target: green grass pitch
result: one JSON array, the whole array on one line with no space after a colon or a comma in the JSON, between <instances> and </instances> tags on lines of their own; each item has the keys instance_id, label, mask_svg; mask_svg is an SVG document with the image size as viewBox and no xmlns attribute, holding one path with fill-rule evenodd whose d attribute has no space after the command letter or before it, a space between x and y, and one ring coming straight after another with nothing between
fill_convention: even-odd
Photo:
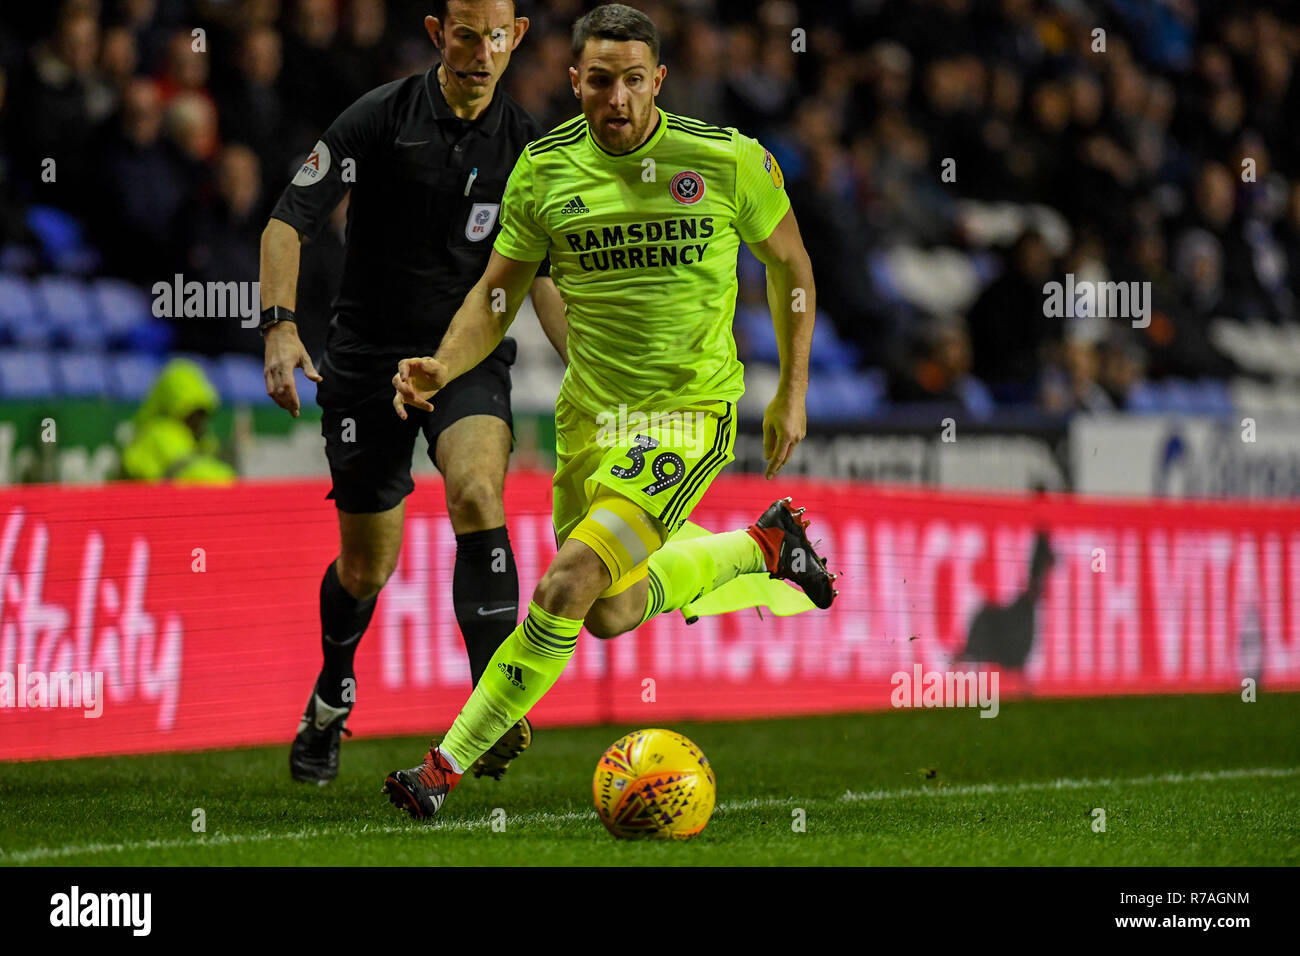
<instances>
[{"instance_id":1,"label":"green grass pitch","mask_svg":"<svg viewBox=\"0 0 1300 956\"><path fill-rule=\"evenodd\" d=\"M379 792L386 771L416 763L428 742L423 738L343 741L341 777L325 789L294 784L287 774L287 746L220 752L0 765L0 865L839 865L1300 865L1300 694L1263 694L1252 704L1232 695L1005 702L997 719L981 719L975 710L906 710L872 714L725 723L669 723L701 745L718 771L719 806L703 835L687 843L614 841L591 809L591 776L601 751L629 727L539 728L534 746L499 783L469 779L449 799L436 823L419 824L398 813ZM195 809L205 816L206 833L192 832ZM1096 807L1105 811L1105 832L1095 832ZM644 726L660 726L648 708Z\"/></svg>"}]
</instances>

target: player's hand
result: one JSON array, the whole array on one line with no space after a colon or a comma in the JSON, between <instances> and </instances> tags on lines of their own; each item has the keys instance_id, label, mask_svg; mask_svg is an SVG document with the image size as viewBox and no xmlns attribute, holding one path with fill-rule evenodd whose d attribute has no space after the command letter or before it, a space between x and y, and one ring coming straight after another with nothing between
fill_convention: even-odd
<instances>
[{"instance_id":1,"label":"player's hand","mask_svg":"<svg viewBox=\"0 0 1300 956\"><path fill-rule=\"evenodd\" d=\"M295 418L299 416L300 404L294 380L294 370L301 367L309 380L319 383L323 379L316 370L306 349L299 337L294 322L281 322L266 330L264 376L267 394L281 407L287 410Z\"/></svg>"},{"instance_id":2,"label":"player's hand","mask_svg":"<svg viewBox=\"0 0 1300 956\"><path fill-rule=\"evenodd\" d=\"M432 411L433 407L428 400L446 385L448 379L447 370L443 363L431 357L402 359L398 364L398 371L392 381L395 391L393 403L396 412L404 421L407 417L404 406L408 404L426 411Z\"/></svg>"},{"instance_id":3,"label":"player's hand","mask_svg":"<svg viewBox=\"0 0 1300 956\"><path fill-rule=\"evenodd\" d=\"M767 461L766 478L771 480L788 461L797 445L806 436L806 406L802 394L796 396L782 389L776 395L765 411L763 422L764 454Z\"/></svg>"}]
</instances>

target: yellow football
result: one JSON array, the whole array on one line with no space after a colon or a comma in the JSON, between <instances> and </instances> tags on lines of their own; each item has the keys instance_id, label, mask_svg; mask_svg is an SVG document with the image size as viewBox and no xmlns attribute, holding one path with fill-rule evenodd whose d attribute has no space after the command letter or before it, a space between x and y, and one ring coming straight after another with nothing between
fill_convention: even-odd
<instances>
[{"instance_id":1,"label":"yellow football","mask_svg":"<svg viewBox=\"0 0 1300 956\"><path fill-rule=\"evenodd\" d=\"M608 748L598 763L593 782L595 804L603 824L614 837L625 839L689 839L703 830L713 811L716 798L716 778L709 762L699 747L682 735L666 729L646 729L627 734Z\"/></svg>"}]
</instances>

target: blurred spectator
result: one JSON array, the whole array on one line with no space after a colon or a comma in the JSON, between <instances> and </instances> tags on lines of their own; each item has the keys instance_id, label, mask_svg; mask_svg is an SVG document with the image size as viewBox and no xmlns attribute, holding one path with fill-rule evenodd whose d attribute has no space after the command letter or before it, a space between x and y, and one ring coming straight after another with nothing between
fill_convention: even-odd
<instances>
[{"instance_id":1,"label":"blurred spectator","mask_svg":"<svg viewBox=\"0 0 1300 956\"><path fill-rule=\"evenodd\" d=\"M199 94L186 92L176 97L166 106L164 117L167 134L183 158L195 167L194 173L196 178L201 178L202 174L200 168L216 157L219 145L217 114L211 100Z\"/></svg>"},{"instance_id":2,"label":"blurred spectator","mask_svg":"<svg viewBox=\"0 0 1300 956\"><path fill-rule=\"evenodd\" d=\"M1059 350L1059 359L1047 363L1043 370L1040 398L1044 411L1055 414L1109 411L1115 409L1115 403L1099 381L1101 362L1097 325L1089 320L1079 323L1071 323L1071 330L1066 342Z\"/></svg>"},{"instance_id":3,"label":"blurred spectator","mask_svg":"<svg viewBox=\"0 0 1300 956\"><path fill-rule=\"evenodd\" d=\"M680 63L674 65L664 85L661 105L669 111L695 117L710 123L721 123L727 118L724 84L724 36L710 24L702 24L687 31Z\"/></svg>"},{"instance_id":4,"label":"blurred spectator","mask_svg":"<svg viewBox=\"0 0 1300 956\"><path fill-rule=\"evenodd\" d=\"M970 340L963 322L959 319L950 317L926 323L912 346L910 361L900 375L891 376L890 398L902 402L940 402L954 404L978 419L988 418L996 408L992 397L985 385L970 374L972 361Z\"/></svg>"},{"instance_id":5,"label":"blurred spectator","mask_svg":"<svg viewBox=\"0 0 1300 956\"><path fill-rule=\"evenodd\" d=\"M106 256L106 267L113 273L148 283L172 274L181 264L177 240L193 193L192 179L176 149L162 136L163 108L156 82L139 78L127 85L120 117L99 148L103 170L98 197L92 209L92 230Z\"/></svg>"},{"instance_id":6,"label":"blurred spectator","mask_svg":"<svg viewBox=\"0 0 1300 956\"><path fill-rule=\"evenodd\" d=\"M386 12L383 0L349 0L343 42L334 58L341 88L342 101L349 104L365 93L387 81L386 69L390 58L385 42Z\"/></svg>"},{"instance_id":7,"label":"blurred spectator","mask_svg":"<svg viewBox=\"0 0 1300 956\"><path fill-rule=\"evenodd\" d=\"M136 73L139 62L135 36L127 26L117 25L104 31L100 54L100 70L105 80L112 88L116 96L120 96L122 91Z\"/></svg>"},{"instance_id":8,"label":"blurred spectator","mask_svg":"<svg viewBox=\"0 0 1300 956\"><path fill-rule=\"evenodd\" d=\"M187 274L203 282L256 282L259 277L260 234L265 224L260 201L262 181L258 158L247 146L236 144L224 147L217 158L214 181L215 195L197 218L191 242ZM188 318L175 320L178 349L207 353L245 351L262 354L261 337L250 336L238 320L227 318L201 320Z\"/></svg>"},{"instance_id":9,"label":"blurred spectator","mask_svg":"<svg viewBox=\"0 0 1300 956\"><path fill-rule=\"evenodd\" d=\"M946 330L964 312L974 372L1003 400L1072 409L1124 402L1134 379L1240 375L1212 343L1208 325L1216 319L1300 323L1300 5L1126 0L864 0L847 5L800 0L647 0L640 4L659 23L668 71L662 106L757 137L779 160L814 265L822 308L868 364L887 367L894 392L951 401L962 347ZM419 27L428 5L415 0L53 0L48 4L10 4L0 16L0 230L26 243L30 209L56 204L88 220L108 271L149 283L182 269L222 278L245 274L256 250L244 212L276 195L328 123L366 88L427 67L435 56ZM567 79L571 22L596 0L552 0L519 6L533 27L508 76L509 91L549 129L579 112ZM1052 255L1077 276L1152 283L1152 322L1127 341L1096 334L1088 347L1043 313L1042 283L1059 278ZM896 272L894 255L914 264L933 252L965 264L952 302L931 302ZM333 230L306 254L300 295L324 316L332 293ZM742 300L763 303L762 275L743 279ZM792 50L794 27L806 30L807 52ZM57 160L57 180L41 181L45 158ZM1093 50L1095 28L1106 29L1106 53ZM993 252L1020 237L1000 268ZM206 51L194 50L196 28L206 29ZM953 159L955 178L940 175Z\"/></svg>"},{"instance_id":10,"label":"blurred spectator","mask_svg":"<svg viewBox=\"0 0 1300 956\"><path fill-rule=\"evenodd\" d=\"M171 35L167 44L164 68L158 77L159 90L165 104L169 104L173 99L185 95L202 97L211 101L208 85L210 65L210 54L204 50L195 49L196 40L189 31L179 30Z\"/></svg>"},{"instance_id":11,"label":"blurred spectator","mask_svg":"<svg viewBox=\"0 0 1300 956\"><path fill-rule=\"evenodd\" d=\"M271 27L261 26L250 29L239 41L238 70L230 92L220 100L220 127L224 139L249 144L261 159L264 193L270 197L282 189L286 178L292 174L292 160L298 151L286 131L291 126L288 106L278 87L282 69L282 41L279 33Z\"/></svg>"},{"instance_id":12,"label":"blurred spectator","mask_svg":"<svg viewBox=\"0 0 1300 956\"><path fill-rule=\"evenodd\" d=\"M216 484L234 482L238 473L216 455L218 442L208 431L209 418L219 405L217 394L200 367L186 359L174 359L165 366L132 422L132 438L122 450L123 478L156 482L163 481Z\"/></svg>"},{"instance_id":13,"label":"blurred spectator","mask_svg":"<svg viewBox=\"0 0 1300 956\"><path fill-rule=\"evenodd\" d=\"M1122 281L1150 282L1151 296L1150 324L1138 332L1151 378L1180 377L1194 379L1204 377L1228 377L1236 371L1234 364L1215 349L1206 332L1205 315L1198 316L1184 297L1185 287L1169 268L1167 243L1157 227L1140 230L1133 238L1118 277ZM1214 313L1212 304L1206 314ZM1214 292L1206 297L1213 300Z\"/></svg>"},{"instance_id":14,"label":"blurred spectator","mask_svg":"<svg viewBox=\"0 0 1300 956\"><path fill-rule=\"evenodd\" d=\"M97 69L100 37L96 17L85 7L68 5L60 17L53 36L33 49L27 71L14 93L15 123L20 133L10 144L20 152L21 162L42 203L62 205L71 210L83 206L93 191L93 153L87 148L97 128L115 110L115 92ZM54 160L54 181L41 176L46 160Z\"/></svg>"},{"instance_id":15,"label":"blurred spectator","mask_svg":"<svg viewBox=\"0 0 1300 956\"><path fill-rule=\"evenodd\" d=\"M1056 275L1051 254L1041 234L1028 229L1017 240L1008 253L1005 270L983 292L972 307L968 318L973 354L973 370L976 376L990 385L995 394L1022 399L1032 393L1044 347L1061 340L1062 321L1045 316L1044 283L1062 278Z\"/></svg>"},{"instance_id":16,"label":"blurred spectator","mask_svg":"<svg viewBox=\"0 0 1300 956\"><path fill-rule=\"evenodd\" d=\"M282 88L287 100L292 104L294 119L310 130L313 138L326 128L343 108L350 104L336 67L338 48L339 17L335 0L290 0L288 30L284 38Z\"/></svg>"}]
</instances>

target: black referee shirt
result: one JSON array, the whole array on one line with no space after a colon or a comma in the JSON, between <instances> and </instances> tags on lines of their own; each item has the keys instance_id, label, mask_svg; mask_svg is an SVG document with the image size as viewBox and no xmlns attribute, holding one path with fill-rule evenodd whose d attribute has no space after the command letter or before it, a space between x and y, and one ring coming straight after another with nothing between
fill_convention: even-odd
<instances>
[{"instance_id":1,"label":"black referee shirt","mask_svg":"<svg viewBox=\"0 0 1300 956\"><path fill-rule=\"evenodd\" d=\"M526 144L542 135L536 121L498 86L489 107L473 122L455 117L442 94L434 68L425 73L395 81L367 93L340 114L318 142L271 213L310 239L318 232L349 189L345 263L327 341L327 367L321 387L322 402L377 389L391 380L397 358L433 353L464 298L484 272L498 228L500 204L510 172ZM513 357L514 342L506 339L497 353ZM550 272L544 262L538 274Z\"/></svg>"}]
</instances>

